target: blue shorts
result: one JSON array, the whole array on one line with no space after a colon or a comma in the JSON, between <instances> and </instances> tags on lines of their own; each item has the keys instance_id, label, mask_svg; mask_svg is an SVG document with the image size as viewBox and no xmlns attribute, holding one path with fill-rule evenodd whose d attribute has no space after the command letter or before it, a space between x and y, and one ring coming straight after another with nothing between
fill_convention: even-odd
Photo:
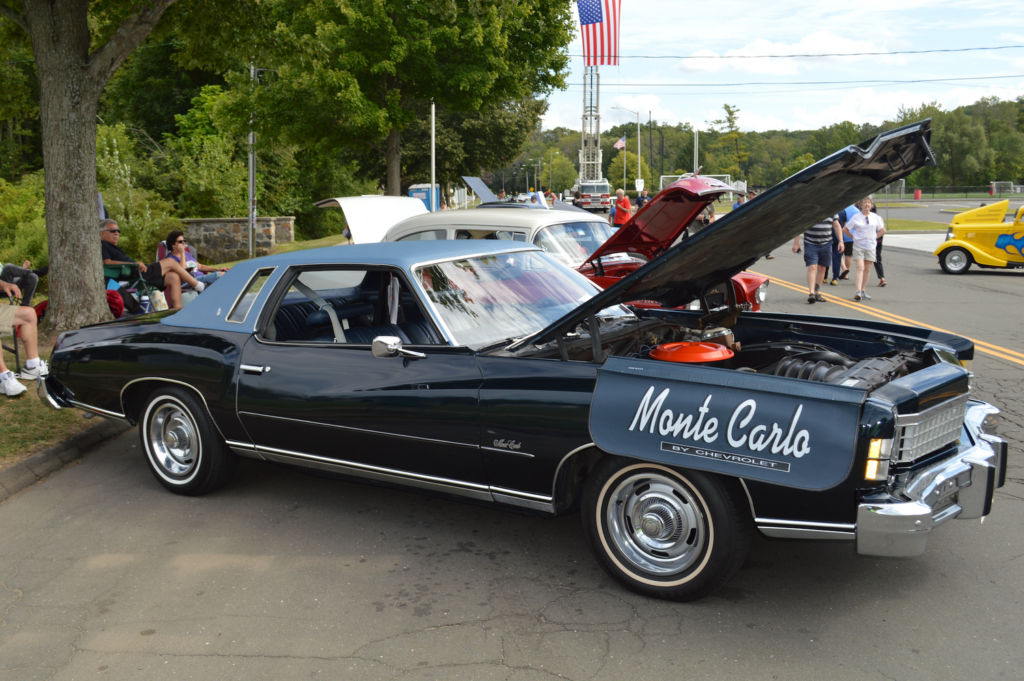
<instances>
[{"instance_id":1,"label":"blue shorts","mask_svg":"<svg viewBox=\"0 0 1024 681\"><path fill-rule=\"evenodd\" d=\"M806 267L819 266L827 268L831 266L831 260L832 246L831 242L820 244L810 243L805 240L804 245L804 258Z\"/></svg>"}]
</instances>

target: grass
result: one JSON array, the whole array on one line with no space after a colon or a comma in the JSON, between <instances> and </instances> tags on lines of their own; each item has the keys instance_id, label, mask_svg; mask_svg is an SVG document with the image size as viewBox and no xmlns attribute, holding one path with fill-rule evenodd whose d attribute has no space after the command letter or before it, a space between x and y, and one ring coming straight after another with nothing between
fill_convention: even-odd
<instances>
[{"instance_id":1,"label":"grass","mask_svg":"<svg viewBox=\"0 0 1024 681\"><path fill-rule=\"evenodd\" d=\"M46 447L60 443L93 423L84 419L81 410L55 411L44 404L36 395L34 381L25 383L29 391L16 398L0 396L0 468L6 467ZM5 350L2 355L9 369L14 370L14 356ZM11 338L4 338L5 344L10 345ZM44 359L49 359L49 353L45 353Z\"/></svg>"},{"instance_id":2,"label":"grass","mask_svg":"<svg viewBox=\"0 0 1024 681\"><path fill-rule=\"evenodd\" d=\"M926 230L945 231L949 225L941 223L925 221L921 221L894 219L890 219L886 225L888 231L928 231Z\"/></svg>"}]
</instances>

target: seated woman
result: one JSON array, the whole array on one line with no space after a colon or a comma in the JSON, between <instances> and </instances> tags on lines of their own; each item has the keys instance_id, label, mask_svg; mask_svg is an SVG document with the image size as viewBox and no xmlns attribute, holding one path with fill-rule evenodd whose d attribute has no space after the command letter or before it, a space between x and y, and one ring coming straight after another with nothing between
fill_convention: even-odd
<instances>
[{"instance_id":1,"label":"seated woman","mask_svg":"<svg viewBox=\"0 0 1024 681\"><path fill-rule=\"evenodd\" d=\"M175 230L169 234L165 243L170 253L166 259L170 259L182 266L199 281L207 285L214 283L224 273L230 268L217 268L199 264L193 257L187 247L187 241L182 231Z\"/></svg>"}]
</instances>

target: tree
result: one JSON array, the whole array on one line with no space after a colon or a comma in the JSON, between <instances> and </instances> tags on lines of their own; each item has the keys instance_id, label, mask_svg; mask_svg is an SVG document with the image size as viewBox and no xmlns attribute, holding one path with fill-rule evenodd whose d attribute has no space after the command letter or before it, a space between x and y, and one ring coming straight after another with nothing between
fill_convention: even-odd
<instances>
[{"instance_id":1,"label":"tree","mask_svg":"<svg viewBox=\"0 0 1024 681\"><path fill-rule=\"evenodd\" d=\"M728 174L735 178L743 178L741 164L747 161L749 155L743 142L744 134L738 128L738 115L740 111L737 107L724 104L725 117L710 123L721 135L715 143L709 146L709 151L719 151L723 158L719 163L718 173Z\"/></svg>"},{"instance_id":2,"label":"tree","mask_svg":"<svg viewBox=\"0 0 1024 681\"><path fill-rule=\"evenodd\" d=\"M860 129L851 122L846 121L829 126L825 126L813 132L807 142L805 148L805 152L810 154L817 160L824 158L837 151L851 145L855 145L862 141L860 137Z\"/></svg>"},{"instance_id":3,"label":"tree","mask_svg":"<svg viewBox=\"0 0 1024 681\"><path fill-rule=\"evenodd\" d=\"M985 176L995 162L995 152L991 149L983 126L972 121L962 109L957 109L944 115L935 129L934 148L937 163L948 175L950 184L954 186L987 183Z\"/></svg>"},{"instance_id":4,"label":"tree","mask_svg":"<svg viewBox=\"0 0 1024 681\"><path fill-rule=\"evenodd\" d=\"M637 177L637 154L624 149L619 151L612 160L608 170L608 178L613 190L621 188L627 191L635 191L634 181ZM655 192L658 186L653 183L653 178L647 162L641 158L641 176L645 181L645 187L651 192ZM623 185L623 164L625 160L625 167L626 181Z\"/></svg>"},{"instance_id":5,"label":"tree","mask_svg":"<svg viewBox=\"0 0 1024 681\"><path fill-rule=\"evenodd\" d=\"M279 48L271 59L276 79L255 91L253 101L240 103L240 112L255 106L263 134L280 134L297 141L328 138L340 147L362 145L384 158L387 194L399 195L402 182L402 133L410 128L431 100L450 111L474 111L504 102L521 101L563 86L568 59L565 49L571 38L572 22L568 0L548 4L539 0L447 0L351 0L345 3L322 3L305 0L283 0L270 8L270 17L277 25L275 36Z\"/></svg>"},{"instance_id":6,"label":"tree","mask_svg":"<svg viewBox=\"0 0 1024 681\"><path fill-rule=\"evenodd\" d=\"M806 153L794 159L782 169L783 179L787 178L813 164L815 161L814 157L808 153Z\"/></svg>"},{"instance_id":7,"label":"tree","mask_svg":"<svg viewBox=\"0 0 1024 681\"><path fill-rule=\"evenodd\" d=\"M47 326L60 332L110 318L103 287L98 228L96 169L96 129L99 98L107 82L129 55L145 39L174 0L103 2L92 8L87 0L21 0L19 8L0 0L0 15L30 36L38 80L46 206L46 219L51 269L49 277L50 302Z\"/></svg>"}]
</instances>

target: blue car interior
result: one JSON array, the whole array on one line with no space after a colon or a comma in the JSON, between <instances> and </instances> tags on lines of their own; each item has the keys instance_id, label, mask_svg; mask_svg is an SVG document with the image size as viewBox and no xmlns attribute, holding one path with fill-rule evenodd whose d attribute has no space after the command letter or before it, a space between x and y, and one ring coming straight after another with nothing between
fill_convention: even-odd
<instances>
[{"instance_id":1,"label":"blue car interior","mask_svg":"<svg viewBox=\"0 0 1024 681\"><path fill-rule=\"evenodd\" d=\"M403 289L400 294L400 307L397 324L390 324L386 297L386 288L389 278L385 272L368 272L363 282L358 287L317 291L319 295L333 307L339 321L346 320L348 328L344 330L346 344L370 344L377 336L396 336L409 345L434 345L446 343L435 331L431 322L425 318L412 292ZM279 342L334 342L335 338L330 318L327 312L301 293L291 292L284 297L265 333L267 340Z\"/></svg>"}]
</instances>

